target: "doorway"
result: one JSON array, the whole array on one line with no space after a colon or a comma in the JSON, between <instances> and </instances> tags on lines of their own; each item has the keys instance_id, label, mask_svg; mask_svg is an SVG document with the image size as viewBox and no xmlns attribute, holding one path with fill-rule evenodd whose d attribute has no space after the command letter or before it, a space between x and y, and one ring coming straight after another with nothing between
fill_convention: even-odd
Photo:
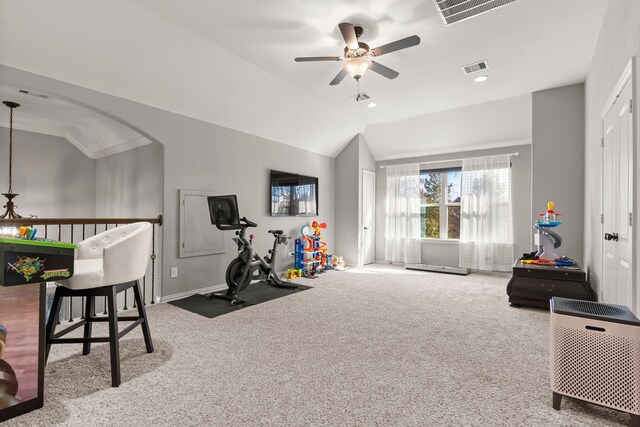
<instances>
[{"instance_id":1,"label":"doorway","mask_svg":"<svg viewBox=\"0 0 640 427\"><path fill-rule=\"evenodd\" d=\"M375 184L376 176L375 172L363 169L362 174L362 215L361 222L362 226L361 235L361 243L362 265L370 264L374 262L375 258Z\"/></svg>"},{"instance_id":2,"label":"doorway","mask_svg":"<svg viewBox=\"0 0 640 427\"><path fill-rule=\"evenodd\" d=\"M603 273L600 296L603 302L624 305L636 310L634 295L637 291L634 284L633 222L634 190L634 169L633 100L631 69L630 67L617 86L614 95L603 115L602 155L603 211L602 221L603 227Z\"/></svg>"}]
</instances>

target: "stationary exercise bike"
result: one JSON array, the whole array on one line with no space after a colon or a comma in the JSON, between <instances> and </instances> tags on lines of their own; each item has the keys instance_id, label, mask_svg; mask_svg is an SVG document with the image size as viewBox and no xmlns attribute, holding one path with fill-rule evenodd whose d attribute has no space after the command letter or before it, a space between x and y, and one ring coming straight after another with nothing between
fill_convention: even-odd
<instances>
[{"instance_id":1,"label":"stationary exercise bike","mask_svg":"<svg viewBox=\"0 0 640 427\"><path fill-rule=\"evenodd\" d=\"M221 231L235 230L236 237L232 239L238 246L238 256L229 265L226 270L225 279L228 286L226 293L211 293L206 296L210 299L224 299L229 301L234 305L240 305L246 302L237 295L247 288L253 280L265 280L268 285L285 289L296 289L298 285L285 283L277 275L275 268L277 249L280 244L285 244L290 237L284 234L283 230L271 230L267 231L274 236L273 250L269 250L269 255L261 257L252 246L252 234L247 241L246 234L246 229L258 225L244 217L239 218L236 195L227 195L225 196L210 196L208 199L211 221Z\"/></svg>"}]
</instances>

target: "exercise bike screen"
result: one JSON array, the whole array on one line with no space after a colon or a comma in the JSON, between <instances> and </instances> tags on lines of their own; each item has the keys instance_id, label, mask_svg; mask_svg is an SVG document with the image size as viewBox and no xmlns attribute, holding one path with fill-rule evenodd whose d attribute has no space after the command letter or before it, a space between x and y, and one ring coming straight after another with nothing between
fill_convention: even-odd
<instances>
[{"instance_id":1,"label":"exercise bike screen","mask_svg":"<svg viewBox=\"0 0 640 427\"><path fill-rule=\"evenodd\" d=\"M239 225L240 223L236 195L226 195L224 196L211 196L207 198L208 201L211 219L211 223L215 225L218 219L221 225Z\"/></svg>"}]
</instances>

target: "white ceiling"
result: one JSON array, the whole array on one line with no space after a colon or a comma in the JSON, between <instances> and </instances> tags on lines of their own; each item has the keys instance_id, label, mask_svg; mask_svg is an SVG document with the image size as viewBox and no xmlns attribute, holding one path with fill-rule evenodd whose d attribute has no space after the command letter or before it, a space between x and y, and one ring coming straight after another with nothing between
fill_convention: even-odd
<instances>
[{"instance_id":1,"label":"white ceiling","mask_svg":"<svg viewBox=\"0 0 640 427\"><path fill-rule=\"evenodd\" d=\"M606 6L606 0L520 0L481 16L448 27L444 26L432 0L329 0L229 1L115 0L107 2L79 0L23 1L0 0L0 63L83 86L334 157L357 132L366 132L368 126L403 120L440 111L507 98L557 86L584 81ZM339 70L338 63L294 63L294 56L339 55L344 45L336 26L344 20L364 26L363 40L373 47L415 34L422 38L421 45L380 57L379 62L401 72L398 78L391 81L370 72L362 78L362 89L371 94L379 106L372 110L350 98L356 91L355 81L347 77L337 88L328 84ZM461 72L461 66L484 58L490 62L489 81L479 85ZM398 152L408 151L397 137ZM373 147L375 157L383 154Z\"/></svg>"},{"instance_id":2,"label":"white ceiling","mask_svg":"<svg viewBox=\"0 0 640 427\"><path fill-rule=\"evenodd\" d=\"M29 94L19 93L20 89L30 90L27 88L18 88L0 84L0 100L17 102L20 106L14 110L14 117L13 124L15 129L53 135L65 138L86 155L95 159L152 143L148 139L126 126L104 115L55 97L43 98ZM9 109L0 103L0 126L9 127ZM37 94L48 95L41 92Z\"/></svg>"},{"instance_id":3,"label":"white ceiling","mask_svg":"<svg viewBox=\"0 0 640 427\"><path fill-rule=\"evenodd\" d=\"M526 144L531 144L532 118L532 96L528 94L515 97L443 111L398 121L369 125L364 134L370 148L376 155L377 160L412 157Z\"/></svg>"}]
</instances>

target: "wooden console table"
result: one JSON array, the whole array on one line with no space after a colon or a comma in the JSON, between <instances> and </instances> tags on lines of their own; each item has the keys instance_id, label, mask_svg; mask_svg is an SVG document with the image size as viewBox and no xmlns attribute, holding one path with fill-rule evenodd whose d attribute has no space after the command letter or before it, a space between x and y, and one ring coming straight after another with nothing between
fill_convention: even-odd
<instances>
[{"instance_id":1,"label":"wooden console table","mask_svg":"<svg viewBox=\"0 0 640 427\"><path fill-rule=\"evenodd\" d=\"M513 274L507 286L507 294L512 307L519 307L523 305L549 309L549 300L554 296L593 301L597 301L597 296L586 280L586 273L576 264L571 267L530 264L524 264L519 260L513 265Z\"/></svg>"}]
</instances>

